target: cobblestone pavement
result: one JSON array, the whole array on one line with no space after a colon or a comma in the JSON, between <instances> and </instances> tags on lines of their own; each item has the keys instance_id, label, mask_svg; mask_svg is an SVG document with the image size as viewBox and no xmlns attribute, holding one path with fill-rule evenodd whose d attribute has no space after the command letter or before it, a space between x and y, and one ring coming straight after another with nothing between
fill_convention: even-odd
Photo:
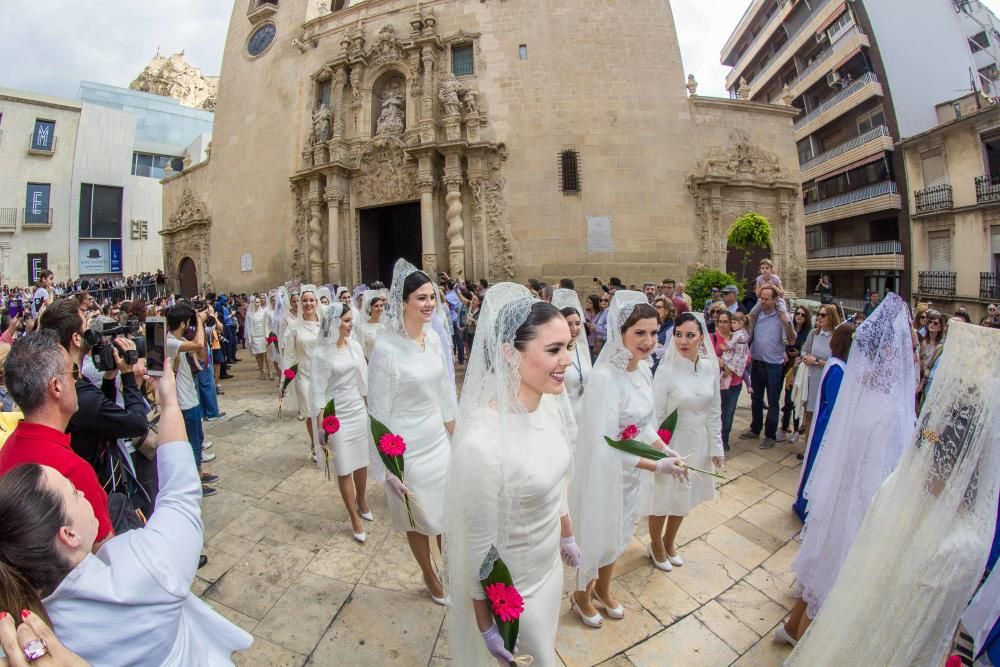
<instances>
[{"instance_id":1,"label":"cobblestone pavement","mask_svg":"<svg viewBox=\"0 0 1000 667\"><path fill-rule=\"evenodd\" d=\"M236 656L236 664L251 666L318 665L451 667L444 609L430 601L404 538L389 531L383 489L370 486L371 507L377 521L367 524L367 544L355 543L336 485L308 460L305 427L287 407L281 420L276 419L276 384L258 380L251 355L241 350L243 361L234 367L235 378L222 383L227 394L219 400L228 417L207 427L206 436L219 458L204 468L219 475L218 494L204 501L206 567L199 570L193 589L219 612L255 636L253 648ZM682 525L679 542L685 563L668 574L655 570L644 554L648 538L641 526L627 552L618 560L616 592L628 611L623 621L606 620L603 630L587 629L564 602L557 649L566 667L597 665L616 667L660 665L707 666L778 666L790 649L772 642L771 633L793 603L791 562L797 552L800 523L790 508L799 475L799 463L787 443L762 452L755 441L736 440L750 419L745 395L733 426L733 447L718 500L699 506Z\"/></svg>"}]
</instances>

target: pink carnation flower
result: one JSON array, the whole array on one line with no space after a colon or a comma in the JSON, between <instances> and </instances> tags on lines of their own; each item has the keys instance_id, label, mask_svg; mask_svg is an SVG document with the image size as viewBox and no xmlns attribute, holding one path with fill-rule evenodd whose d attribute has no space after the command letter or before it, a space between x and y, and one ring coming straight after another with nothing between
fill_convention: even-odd
<instances>
[{"instance_id":1,"label":"pink carnation flower","mask_svg":"<svg viewBox=\"0 0 1000 667\"><path fill-rule=\"evenodd\" d=\"M296 375L295 371L289 367L288 369L284 370L283 375L286 381L290 381L294 379Z\"/></svg>"},{"instance_id":2,"label":"pink carnation flower","mask_svg":"<svg viewBox=\"0 0 1000 667\"><path fill-rule=\"evenodd\" d=\"M663 442L664 444L668 445L672 438L672 431L665 429L661 429L657 431L659 437Z\"/></svg>"},{"instance_id":3,"label":"pink carnation flower","mask_svg":"<svg viewBox=\"0 0 1000 667\"><path fill-rule=\"evenodd\" d=\"M514 586L499 582L485 586L484 590L492 608L493 613L498 616L504 622L510 622L518 619L524 610L523 598Z\"/></svg>"},{"instance_id":4,"label":"pink carnation flower","mask_svg":"<svg viewBox=\"0 0 1000 667\"><path fill-rule=\"evenodd\" d=\"M322 419L322 428L326 434L331 435L339 431L341 425L339 419L334 415L330 415Z\"/></svg>"},{"instance_id":5,"label":"pink carnation flower","mask_svg":"<svg viewBox=\"0 0 1000 667\"><path fill-rule=\"evenodd\" d=\"M382 436L379 441L378 446L381 452L388 456L402 456L406 450L405 442L401 436L395 434L387 433Z\"/></svg>"},{"instance_id":6,"label":"pink carnation flower","mask_svg":"<svg viewBox=\"0 0 1000 667\"><path fill-rule=\"evenodd\" d=\"M639 431L636 425L632 424L627 426L626 426L624 430L622 431L620 439L624 440L628 440L633 439L638 435Z\"/></svg>"}]
</instances>

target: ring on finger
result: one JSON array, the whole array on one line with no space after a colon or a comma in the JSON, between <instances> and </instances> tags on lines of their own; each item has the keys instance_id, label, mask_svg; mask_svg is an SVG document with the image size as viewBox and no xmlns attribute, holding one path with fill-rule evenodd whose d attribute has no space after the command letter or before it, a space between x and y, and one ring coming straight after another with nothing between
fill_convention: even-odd
<instances>
[{"instance_id":1,"label":"ring on finger","mask_svg":"<svg viewBox=\"0 0 1000 667\"><path fill-rule=\"evenodd\" d=\"M28 641L21 647L26 659L30 662L37 660L48 654L48 648L44 640L36 638Z\"/></svg>"}]
</instances>

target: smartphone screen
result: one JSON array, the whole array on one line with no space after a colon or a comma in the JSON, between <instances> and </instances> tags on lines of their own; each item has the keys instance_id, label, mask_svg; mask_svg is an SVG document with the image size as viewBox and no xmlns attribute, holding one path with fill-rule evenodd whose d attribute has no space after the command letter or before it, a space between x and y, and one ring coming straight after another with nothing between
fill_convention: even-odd
<instances>
[{"instance_id":1,"label":"smartphone screen","mask_svg":"<svg viewBox=\"0 0 1000 667\"><path fill-rule=\"evenodd\" d=\"M145 324L145 334L147 349L146 360L148 376L162 376L166 355L166 331L164 317L147 317Z\"/></svg>"},{"instance_id":2,"label":"smartphone screen","mask_svg":"<svg viewBox=\"0 0 1000 667\"><path fill-rule=\"evenodd\" d=\"M8 315L11 319L19 316L23 313L23 303L19 300L11 300L8 306Z\"/></svg>"}]
</instances>

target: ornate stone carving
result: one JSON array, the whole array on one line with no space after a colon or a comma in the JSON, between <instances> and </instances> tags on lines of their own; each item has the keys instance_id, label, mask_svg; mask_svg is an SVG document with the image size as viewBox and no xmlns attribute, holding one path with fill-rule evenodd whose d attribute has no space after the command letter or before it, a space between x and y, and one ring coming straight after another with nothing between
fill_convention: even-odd
<instances>
[{"instance_id":1,"label":"ornate stone carving","mask_svg":"<svg viewBox=\"0 0 1000 667\"><path fill-rule=\"evenodd\" d=\"M313 284L319 284L323 282L323 241L322 237L323 229L321 200L317 197L309 196L309 208L310 212L308 230L309 258L309 271L310 279Z\"/></svg>"},{"instance_id":2,"label":"ornate stone carving","mask_svg":"<svg viewBox=\"0 0 1000 667\"><path fill-rule=\"evenodd\" d=\"M436 255L432 254L424 254L422 257L422 270L429 275L432 276L436 275L437 271L437 266Z\"/></svg>"},{"instance_id":3,"label":"ornate stone carving","mask_svg":"<svg viewBox=\"0 0 1000 667\"><path fill-rule=\"evenodd\" d=\"M353 196L357 206L417 200L420 196L417 182L415 165L408 162L402 142L394 138L378 137L363 148L358 157L357 163L360 173L351 179L353 190Z\"/></svg>"},{"instance_id":4,"label":"ornate stone carving","mask_svg":"<svg viewBox=\"0 0 1000 667\"><path fill-rule=\"evenodd\" d=\"M455 78L454 74L448 73L439 85L439 99L441 102L442 113L447 116L452 115L460 115L462 106L462 98L467 92L465 86Z\"/></svg>"},{"instance_id":5,"label":"ornate stone carving","mask_svg":"<svg viewBox=\"0 0 1000 667\"><path fill-rule=\"evenodd\" d=\"M446 175L444 180L446 188L445 202L447 206L446 214L447 228L446 232L449 243L450 275L457 279L464 277L464 269L465 259L464 222L462 218L463 209L461 189L462 179L460 175Z\"/></svg>"},{"instance_id":6,"label":"ornate stone carving","mask_svg":"<svg viewBox=\"0 0 1000 667\"><path fill-rule=\"evenodd\" d=\"M293 228L293 244L291 249L290 266L293 276L300 278L304 277L305 273L303 263L303 247L307 234L309 211L308 203L303 195L296 195L296 199L295 218Z\"/></svg>"},{"instance_id":7,"label":"ornate stone carving","mask_svg":"<svg viewBox=\"0 0 1000 667\"><path fill-rule=\"evenodd\" d=\"M737 92L739 99L744 100L749 100L750 94L750 87L748 83L744 77L741 77L739 81L739 86Z\"/></svg>"},{"instance_id":8,"label":"ornate stone carving","mask_svg":"<svg viewBox=\"0 0 1000 667\"><path fill-rule=\"evenodd\" d=\"M385 91L380 104L381 111L376 127L376 134L381 135L397 137L401 135L405 128L405 98L398 82L393 81L389 84Z\"/></svg>"},{"instance_id":9,"label":"ornate stone carving","mask_svg":"<svg viewBox=\"0 0 1000 667\"><path fill-rule=\"evenodd\" d=\"M185 257L191 257L196 266L201 288L211 290L213 285L210 269L211 245L211 227L212 219L205 204L196 198L190 188L185 188L178 207L169 217L165 228L160 232L164 241L164 264L174 285L178 285L180 261Z\"/></svg>"},{"instance_id":10,"label":"ornate stone carving","mask_svg":"<svg viewBox=\"0 0 1000 667\"><path fill-rule=\"evenodd\" d=\"M697 90L698 84L693 74L688 74L686 88L690 96L691 95L695 95Z\"/></svg>"},{"instance_id":11,"label":"ornate stone carving","mask_svg":"<svg viewBox=\"0 0 1000 667\"><path fill-rule=\"evenodd\" d=\"M330 138L331 120L331 108L324 104L313 111L312 124L312 129L310 145L326 142Z\"/></svg>"},{"instance_id":12,"label":"ornate stone carving","mask_svg":"<svg viewBox=\"0 0 1000 667\"><path fill-rule=\"evenodd\" d=\"M771 182L788 179L787 173L781 168L776 154L768 152L753 144L748 134L741 130L734 130L730 135L730 146L726 149L714 147L707 151L692 173L694 177L727 178L740 177Z\"/></svg>"},{"instance_id":13,"label":"ornate stone carving","mask_svg":"<svg viewBox=\"0 0 1000 667\"><path fill-rule=\"evenodd\" d=\"M202 201L196 200L191 189L186 187L183 192L180 204L173 214L169 215L168 224L164 232L183 229L195 224L211 224L211 219L206 206Z\"/></svg>"},{"instance_id":14,"label":"ornate stone carving","mask_svg":"<svg viewBox=\"0 0 1000 667\"><path fill-rule=\"evenodd\" d=\"M514 275L514 260L511 236L506 214L506 204L504 193L506 182L503 173L503 164L507 157L506 145L500 144L495 153L488 158L488 176L483 183L483 194L489 252L489 279L491 283L506 280L512 280Z\"/></svg>"},{"instance_id":15,"label":"ornate stone carving","mask_svg":"<svg viewBox=\"0 0 1000 667\"><path fill-rule=\"evenodd\" d=\"M387 24L380 29L374 45L369 54L369 60L373 66L378 66L389 63L396 62L402 59L402 48L399 40L396 35L395 29L391 25Z\"/></svg>"}]
</instances>

